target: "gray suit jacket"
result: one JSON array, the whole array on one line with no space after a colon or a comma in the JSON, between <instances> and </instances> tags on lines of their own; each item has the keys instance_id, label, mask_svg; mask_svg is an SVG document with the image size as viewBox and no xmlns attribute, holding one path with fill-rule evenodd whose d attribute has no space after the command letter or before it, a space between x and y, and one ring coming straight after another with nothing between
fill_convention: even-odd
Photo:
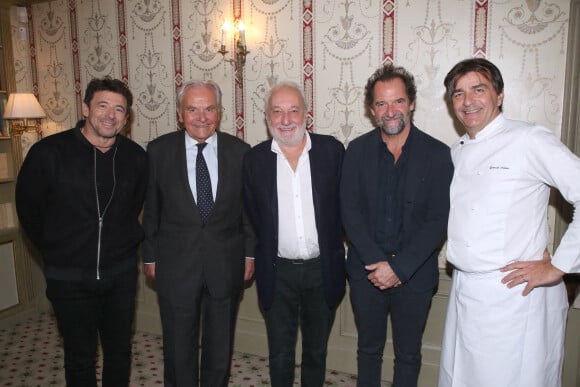
<instances>
[{"instance_id":1,"label":"gray suit jacket","mask_svg":"<svg viewBox=\"0 0 580 387\"><path fill-rule=\"evenodd\" d=\"M143 255L145 263L156 262L156 285L159 296L167 297L176 302L189 300L202 280L213 297L224 297L233 295L242 290L245 256L253 256L254 241L253 232L244 214L242 187L242 159L250 146L234 136L218 132L218 184L214 207L204 226L188 182L185 148L185 131L179 131L164 135L151 142L147 148L150 166L149 184L144 207L143 225L146 236Z\"/></svg>"}]
</instances>

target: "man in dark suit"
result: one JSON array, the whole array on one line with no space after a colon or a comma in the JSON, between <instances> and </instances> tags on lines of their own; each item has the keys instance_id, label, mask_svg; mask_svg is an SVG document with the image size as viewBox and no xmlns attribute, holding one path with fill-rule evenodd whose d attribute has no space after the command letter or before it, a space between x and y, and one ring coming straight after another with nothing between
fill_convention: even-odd
<instances>
[{"instance_id":1,"label":"man in dark suit","mask_svg":"<svg viewBox=\"0 0 580 387\"><path fill-rule=\"evenodd\" d=\"M438 281L438 254L445 237L449 207L449 187L453 170L448 147L415 127L410 120L415 107L416 89L413 76L404 69L389 64L375 71L365 86L365 103L378 127L351 142L345 156L340 194L343 222L349 241L347 268L350 284L350 295L358 331L358 386L380 386L382 359L386 336L388 313L391 317L395 358L394 371L394 387L416 386L421 363L421 340L433 294Z\"/></svg>"},{"instance_id":2,"label":"man in dark suit","mask_svg":"<svg viewBox=\"0 0 580 387\"><path fill-rule=\"evenodd\" d=\"M150 178L145 204L143 221L146 237L144 248L144 270L149 277L155 278L163 330L164 362L164 381L166 387L189 387L198 385L210 387L227 386L232 352L235 321L244 279L253 276L253 261L247 258L253 256L254 241L251 226L245 220L243 208L242 179L242 159L249 146L233 136L218 131L221 109L221 92L218 85L210 81L192 81L183 85L177 96L177 111L184 130L163 135L149 144ZM198 367L198 346L200 321L203 327L201 365Z\"/></svg>"},{"instance_id":3,"label":"man in dark suit","mask_svg":"<svg viewBox=\"0 0 580 387\"><path fill-rule=\"evenodd\" d=\"M340 220L338 192L344 148L340 142L329 136L311 134L306 131L306 113L303 93L296 83L284 82L273 87L266 98L266 121L273 140L263 142L248 152L244 160L244 187L246 207L257 236L257 243L255 252L256 278L260 303L264 311L268 337L271 384L275 387L292 386L294 381L295 351L298 327L302 333L301 386L323 386L325 376L327 345L337 306L344 293L345 281L343 234Z\"/></svg>"}]
</instances>

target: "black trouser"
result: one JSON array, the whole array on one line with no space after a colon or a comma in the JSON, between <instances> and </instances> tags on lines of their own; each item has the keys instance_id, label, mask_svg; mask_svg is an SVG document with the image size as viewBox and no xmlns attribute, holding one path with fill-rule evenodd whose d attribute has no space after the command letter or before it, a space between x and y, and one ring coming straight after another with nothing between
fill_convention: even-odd
<instances>
[{"instance_id":1,"label":"black trouser","mask_svg":"<svg viewBox=\"0 0 580 387\"><path fill-rule=\"evenodd\" d=\"M358 347L357 356L358 370L357 387L380 387L381 373L384 347L387 335L387 320L390 313L392 328L392 335L395 359L394 368L393 387L416 387L421 365L421 350L423 333L431 303L433 291L416 292L404 285L399 287L380 291L366 278L350 281L350 296L358 332Z\"/></svg>"},{"instance_id":2,"label":"black trouser","mask_svg":"<svg viewBox=\"0 0 580 387\"><path fill-rule=\"evenodd\" d=\"M302 337L301 387L317 386L323 386L325 377L327 348L328 339L333 323L335 315L335 309L329 309L324 296L321 259L307 260L302 264L295 264L283 259L277 259L275 294L272 306L265 311L265 320L267 329L269 352L269 366L272 387L285 387L292 386L294 381L295 357L295 348L297 339L298 327L300 326Z\"/></svg>"},{"instance_id":3,"label":"black trouser","mask_svg":"<svg viewBox=\"0 0 580 387\"><path fill-rule=\"evenodd\" d=\"M93 387L97 385L95 362L98 338L100 337L103 355L102 387L127 387L129 383L131 359L131 344L135 305L137 270L135 269L119 274L110 279L74 281L47 279L47 297L51 301L58 324L59 331L63 338L65 361L65 375L67 387Z\"/></svg>"}]
</instances>

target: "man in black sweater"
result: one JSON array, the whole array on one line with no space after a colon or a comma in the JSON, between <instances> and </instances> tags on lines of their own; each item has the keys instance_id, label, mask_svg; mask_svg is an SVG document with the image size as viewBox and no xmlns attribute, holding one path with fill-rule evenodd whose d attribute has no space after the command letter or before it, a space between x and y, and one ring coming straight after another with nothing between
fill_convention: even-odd
<instances>
[{"instance_id":1,"label":"man in black sweater","mask_svg":"<svg viewBox=\"0 0 580 387\"><path fill-rule=\"evenodd\" d=\"M21 225L41 253L47 285L46 294L52 304L64 343L66 383L68 387L96 387L95 358L99 336L103 351L103 387L129 386L132 326L134 317L137 273L137 249L144 235L138 219L143 203L147 182L147 160L145 152L138 144L118 134L127 123L132 103L132 94L120 80L106 78L92 80L88 85L82 107L83 119L72 129L47 137L31 147L19 173L16 188L16 206Z\"/></svg>"}]
</instances>

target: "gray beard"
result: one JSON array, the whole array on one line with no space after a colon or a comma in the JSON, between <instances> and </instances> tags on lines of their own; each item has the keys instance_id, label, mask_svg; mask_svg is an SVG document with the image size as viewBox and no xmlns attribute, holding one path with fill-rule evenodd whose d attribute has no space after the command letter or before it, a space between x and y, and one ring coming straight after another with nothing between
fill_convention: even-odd
<instances>
[{"instance_id":1,"label":"gray beard","mask_svg":"<svg viewBox=\"0 0 580 387\"><path fill-rule=\"evenodd\" d=\"M404 129L406 125L406 122L403 117L396 128L390 128L386 126L383 120L379 121L379 126L384 133L389 136L396 135L400 134Z\"/></svg>"},{"instance_id":2,"label":"gray beard","mask_svg":"<svg viewBox=\"0 0 580 387\"><path fill-rule=\"evenodd\" d=\"M285 146L294 146L300 144L303 139L306 132L306 123L305 120L301 128L301 136L297 133L296 137L289 140L285 139L281 136L279 136L275 130L271 127L269 122L267 120L267 124L270 136L279 144Z\"/></svg>"}]
</instances>

